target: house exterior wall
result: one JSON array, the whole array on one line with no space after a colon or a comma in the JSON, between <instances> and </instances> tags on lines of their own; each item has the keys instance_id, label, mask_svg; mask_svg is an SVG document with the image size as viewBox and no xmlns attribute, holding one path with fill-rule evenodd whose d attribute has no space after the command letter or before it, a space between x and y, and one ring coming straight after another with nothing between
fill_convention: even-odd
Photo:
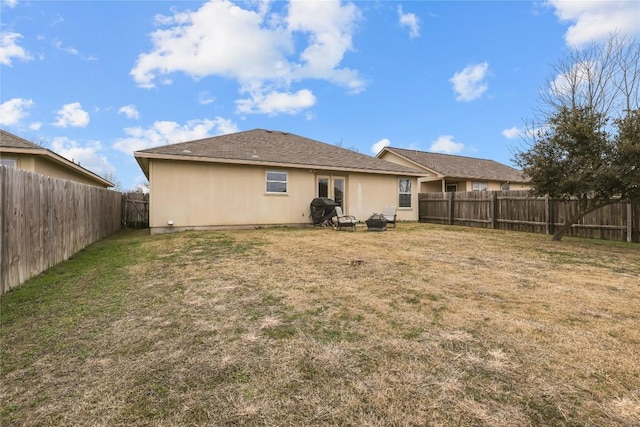
<instances>
[{"instance_id":1,"label":"house exterior wall","mask_svg":"<svg viewBox=\"0 0 640 427\"><path fill-rule=\"evenodd\" d=\"M456 185L457 187L456 191L464 192L465 191L473 191L473 182L483 182L487 183L487 191L498 191L502 190L502 185L505 181L490 181L481 179L473 180L451 178L447 178L445 181L445 185ZM438 179L431 181L422 181L420 184L420 193L438 192L442 192L443 188L442 179ZM520 183L510 183L510 190L527 190L531 188L529 185Z\"/></svg>"},{"instance_id":2,"label":"house exterior wall","mask_svg":"<svg viewBox=\"0 0 640 427\"><path fill-rule=\"evenodd\" d=\"M430 179L435 179L435 174L427 170L423 167L413 162L409 161L402 157L401 157L394 153L388 151L384 151L381 155L380 158L384 160L389 161L393 163L398 164L414 169L425 170L425 176L432 178Z\"/></svg>"},{"instance_id":3,"label":"house exterior wall","mask_svg":"<svg viewBox=\"0 0 640 427\"><path fill-rule=\"evenodd\" d=\"M442 192L442 181L443 180L440 179L433 181L422 181L420 184L420 193L438 192Z\"/></svg>"},{"instance_id":4,"label":"house exterior wall","mask_svg":"<svg viewBox=\"0 0 640 427\"><path fill-rule=\"evenodd\" d=\"M31 172L35 172L35 163L34 156L15 153L8 153L2 152L4 153L0 153L0 157L3 159L7 159L14 160L16 169L23 170Z\"/></svg>"},{"instance_id":5,"label":"house exterior wall","mask_svg":"<svg viewBox=\"0 0 640 427\"><path fill-rule=\"evenodd\" d=\"M458 191L473 191L473 182L487 182L487 191L502 191L502 185L506 182L502 181L491 181L480 179L475 180L471 180L461 181L458 184ZM529 185L518 183L509 183L509 190L526 190L531 189Z\"/></svg>"},{"instance_id":6,"label":"house exterior wall","mask_svg":"<svg viewBox=\"0 0 640 427\"><path fill-rule=\"evenodd\" d=\"M151 159L149 163L150 198L150 226L152 234L187 229L202 229L220 227L271 225L289 225L312 224L310 216L310 203L317 195L316 176L332 174L326 171L319 172L303 169L182 161ZM398 176L351 173L342 171L335 174L346 178L345 212L363 221L375 211L380 211L385 204L397 205L398 195ZM287 173L287 194L266 193L266 171L283 171ZM412 209L399 211L399 220L418 220L418 195L415 191L412 195ZM416 184L414 177L413 188Z\"/></svg>"},{"instance_id":7,"label":"house exterior wall","mask_svg":"<svg viewBox=\"0 0 640 427\"><path fill-rule=\"evenodd\" d=\"M57 163L50 160L43 156L37 156L29 154L17 153L2 153L2 159L12 159L16 161L15 167L18 169L36 173L50 177L69 180L83 184L106 188L106 186L102 185L82 174Z\"/></svg>"},{"instance_id":8,"label":"house exterior wall","mask_svg":"<svg viewBox=\"0 0 640 427\"><path fill-rule=\"evenodd\" d=\"M347 212L361 221L364 221L375 212L379 214L384 206L397 206L397 221L418 221L418 192L417 179L414 177L406 177L356 173L349 174L347 201L348 201ZM412 182L412 199L411 208L399 208L399 178L411 178Z\"/></svg>"},{"instance_id":9,"label":"house exterior wall","mask_svg":"<svg viewBox=\"0 0 640 427\"><path fill-rule=\"evenodd\" d=\"M57 163L51 161L44 157L39 156L34 158L34 172L51 177L69 180L87 185L98 186L103 188L107 188L106 186L100 185L94 180L91 179L82 174Z\"/></svg>"}]
</instances>

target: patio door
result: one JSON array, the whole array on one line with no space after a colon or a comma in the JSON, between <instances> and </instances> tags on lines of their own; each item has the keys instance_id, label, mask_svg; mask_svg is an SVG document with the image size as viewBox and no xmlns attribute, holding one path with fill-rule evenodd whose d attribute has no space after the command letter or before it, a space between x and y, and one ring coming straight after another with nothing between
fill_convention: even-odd
<instances>
[{"instance_id":1,"label":"patio door","mask_svg":"<svg viewBox=\"0 0 640 427\"><path fill-rule=\"evenodd\" d=\"M336 204L344 209L345 193L345 177L339 176L317 176L317 197L327 197L333 199L336 203Z\"/></svg>"}]
</instances>

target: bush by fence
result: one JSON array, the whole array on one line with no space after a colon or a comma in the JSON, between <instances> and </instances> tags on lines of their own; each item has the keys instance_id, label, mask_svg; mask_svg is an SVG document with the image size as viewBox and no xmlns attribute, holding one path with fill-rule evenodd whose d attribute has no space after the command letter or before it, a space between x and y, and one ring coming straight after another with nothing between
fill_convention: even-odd
<instances>
[{"instance_id":1,"label":"bush by fence","mask_svg":"<svg viewBox=\"0 0 640 427\"><path fill-rule=\"evenodd\" d=\"M547 197L532 197L528 191L485 191L475 192L423 193L419 195L419 219L423 222L491 228L550 234L578 209L577 201L567 201L557 200ZM637 242L640 226L640 206L623 201L619 201L588 214L572 227L568 235L572 236L623 241Z\"/></svg>"},{"instance_id":2,"label":"bush by fence","mask_svg":"<svg viewBox=\"0 0 640 427\"><path fill-rule=\"evenodd\" d=\"M121 225L121 193L109 190L45 176L12 168L0 167L0 295L20 285L30 278L67 259L90 244L120 229Z\"/></svg>"}]
</instances>

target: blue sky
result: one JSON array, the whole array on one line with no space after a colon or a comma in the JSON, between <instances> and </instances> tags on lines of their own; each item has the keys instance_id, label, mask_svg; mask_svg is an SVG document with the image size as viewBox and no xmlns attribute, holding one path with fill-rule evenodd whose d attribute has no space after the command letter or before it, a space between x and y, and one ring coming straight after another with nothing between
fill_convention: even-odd
<instances>
[{"instance_id":1,"label":"blue sky","mask_svg":"<svg viewBox=\"0 0 640 427\"><path fill-rule=\"evenodd\" d=\"M637 36L640 32L640 3L633 1L380 1L205 1L39 1L1 0L0 127L46 147L103 176L108 176L126 190L146 181L132 154L136 150L255 128L283 130L374 156L384 145L491 159L512 165L513 151L521 146L520 131L537 106L538 94L553 78L551 66L571 49L585 46L593 40L605 40L612 31Z\"/></svg>"}]
</instances>

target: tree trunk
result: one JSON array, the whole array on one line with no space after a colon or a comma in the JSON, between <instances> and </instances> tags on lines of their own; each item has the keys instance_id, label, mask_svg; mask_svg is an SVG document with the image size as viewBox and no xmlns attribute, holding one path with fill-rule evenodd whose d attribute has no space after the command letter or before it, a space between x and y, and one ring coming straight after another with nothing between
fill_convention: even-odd
<instances>
[{"instance_id":1,"label":"tree trunk","mask_svg":"<svg viewBox=\"0 0 640 427\"><path fill-rule=\"evenodd\" d=\"M566 220L564 224L556 230L553 236L552 241L560 241L565 234L571 229L572 225L576 223L580 218L587 213L579 213L573 217Z\"/></svg>"},{"instance_id":2,"label":"tree trunk","mask_svg":"<svg viewBox=\"0 0 640 427\"><path fill-rule=\"evenodd\" d=\"M615 203L615 201L600 201L588 200L585 204L580 206L578 212L573 216L567 219L563 225L558 229L555 232L552 239L554 241L560 241L567 231L569 231L574 224L583 217L587 214L596 210L602 207Z\"/></svg>"}]
</instances>

